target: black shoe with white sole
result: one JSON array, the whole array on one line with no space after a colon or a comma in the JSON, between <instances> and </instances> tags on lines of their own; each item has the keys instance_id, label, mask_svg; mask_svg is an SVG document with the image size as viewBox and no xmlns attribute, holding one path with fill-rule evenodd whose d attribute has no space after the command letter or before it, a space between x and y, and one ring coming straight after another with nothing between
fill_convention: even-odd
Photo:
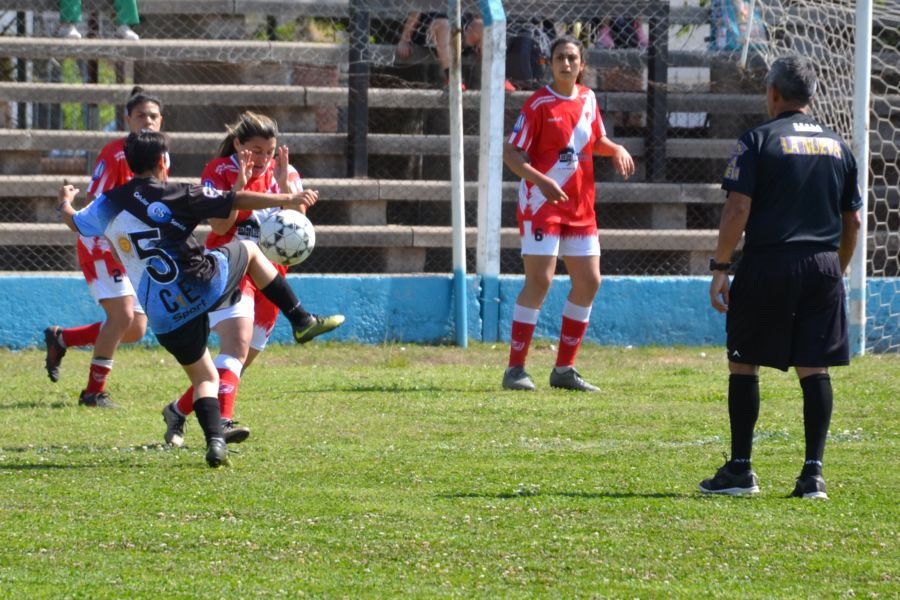
<instances>
[{"instance_id":1,"label":"black shoe with white sole","mask_svg":"<svg viewBox=\"0 0 900 600\"><path fill-rule=\"evenodd\" d=\"M182 447L184 444L184 430L186 419L175 410L172 404L168 404L163 408L162 415L167 427L164 437L165 444L175 447Z\"/></svg>"},{"instance_id":2,"label":"black shoe with white sole","mask_svg":"<svg viewBox=\"0 0 900 600\"><path fill-rule=\"evenodd\" d=\"M808 499L828 499L826 491L826 485L823 477L819 475L809 475L809 476L797 478L795 487L791 495L793 497L798 497Z\"/></svg>"},{"instance_id":3,"label":"black shoe with white sole","mask_svg":"<svg viewBox=\"0 0 900 600\"><path fill-rule=\"evenodd\" d=\"M740 473L732 473L729 469L728 462L724 466L717 470L716 474L711 478L703 480L699 486L701 492L707 494L716 494L736 496L750 495L759 493L759 485L758 478L754 472L749 469Z\"/></svg>"}]
</instances>

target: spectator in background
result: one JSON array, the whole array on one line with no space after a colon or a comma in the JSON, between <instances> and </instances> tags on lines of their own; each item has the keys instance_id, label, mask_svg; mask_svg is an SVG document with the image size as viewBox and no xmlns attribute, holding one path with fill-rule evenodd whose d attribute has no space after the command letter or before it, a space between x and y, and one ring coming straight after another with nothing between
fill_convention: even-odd
<instances>
[{"instance_id":1,"label":"spectator in background","mask_svg":"<svg viewBox=\"0 0 900 600\"><path fill-rule=\"evenodd\" d=\"M434 12L410 12L404 24L400 39L395 50L396 57L402 61L408 60L413 56L414 46L425 47L434 47L438 62L443 72L445 81L449 81L450 53L450 26L447 14Z\"/></svg>"},{"instance_id":2,"label":"spectator in background","mask_svg":"<svg viewBox=\"0 0 900 600\"><path fill-rule=\"evenodd\" d=\"M414 46L426 48L434 48L442 73L444 86L449 83L451 26L447 14L435 12L411 12L408 16L395 51L396 57L401 61L409 60L413 56ZM471 13L463 13L461 21L463 54L472 53L480 57L484 30L483 19ZM507 81L506 86L507 92L516 89Z\"/></svg>"},{"instance_id":3,"label":"spectator in background","mask_svg":"<svg viewBox=\"0 0 900 600\"><path fill-rule=\"evenodd\" d=\"M606 49L647 48L649 44L648 36L644 29L641 17L630 18L623 16L608 18L599 23L595 40L596 47Z\"/></svg>"},{"instance_id":4,"label":"spectator in background","mask_svg":"<svg viewBox=\"0 0 900 600\"><path fill-rule=\"evenodd\" d=\"M645 50L649 44L649 39L641 17L619 16L600 19L592 19L586 36L595 48L606 50ZM596 69L597 87L603 91L644 92L644 68L620 65L608 67L600 67ZM638 128L644 127L644 114L639 112L619 112L613 115L613 123L615 127Z\"/></svg>"},{"instance_id":5,"label":"spectator in background","mask_svg":"<svg viewBox=\"0 0 900 600\"><path fill-rule=\"evenodd\" d=\"M116 15L115 19L118 26L115 33L117 37L128 40L138 40L139 36L132 30L131 26L140 23L137 5L137 0L114 0L114 6ZM81 35L77 28L82 19L82 0L60 0L59 7L61 26L59 33L59 37L71 39L81 39Z\"/></svg>"}]
</instances>

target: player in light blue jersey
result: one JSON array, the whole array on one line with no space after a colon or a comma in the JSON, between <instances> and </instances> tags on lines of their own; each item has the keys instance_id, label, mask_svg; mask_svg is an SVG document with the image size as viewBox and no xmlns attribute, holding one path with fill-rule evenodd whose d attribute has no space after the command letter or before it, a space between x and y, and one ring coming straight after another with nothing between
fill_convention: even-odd
<instances>
[{"instance_id":1,"label":"player in light blue jersey","mask_svg":"<svg viewBox=\"0 0 900 600\"><path fill-rule=\"evenodd\" d=\"M291 322L296 335L306 330L315 316L305 311L284 278L253 242L235 241L213 250L206 250L193 235L194 229L206 218L224 218L234 209L259 209L278 206L303 207L313 204L319 195L313 189L294 194L279 194L248 192L225 192L202 186L165 182L165 157L168 150L167 136L159 132L142 131L128 136L125 143L126 158L135 176L130 182L96 198L88 207L77 212L70 205L79 191L70 185L64 185L59 192L61 218L71 230L82 235L105 236L116 249L146 311L150 326L159 341L182 365L194 388L194 408L207 442L206 460L210 466L217 467L227 460L217 397L218 374L206 346L209 333L208 312L233 305L240 299L239 281L248 273L261 292L279 308Z\"/></svg>"}]
</instances>

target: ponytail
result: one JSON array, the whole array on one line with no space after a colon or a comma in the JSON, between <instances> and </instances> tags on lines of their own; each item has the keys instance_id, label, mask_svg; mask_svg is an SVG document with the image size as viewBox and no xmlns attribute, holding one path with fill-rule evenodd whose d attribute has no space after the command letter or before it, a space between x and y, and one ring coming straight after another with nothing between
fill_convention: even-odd
<instances>
[{"instance_id":1,"label":"ponytail","mask_svg":"<svg viewBox=\"0 0 900 600\"><path fill-rule=\"evenodd\" d=\"M240 114L237 121L226 126L227 135L220 145L218 152L218 157L228 157L235 153L234 141L238 140L242 144L255 137L260 137L268 140L278 137L278 130L277 123L270 117L249 111Z\"/></svg>"},{"instance_id":2,"label":"ponytail","mask_svg":"<svg viewBox=\"0 0 900 600\"><path fill-rule=\"evenodd\" d=\"M130 115L134 108L142 104L150 102L156 104L161 112L163 107L161 100L156 96L146 93L142 87L137 85L132 88L131 94L126 104L126 115Z\"/></svg>"}]
</instances>

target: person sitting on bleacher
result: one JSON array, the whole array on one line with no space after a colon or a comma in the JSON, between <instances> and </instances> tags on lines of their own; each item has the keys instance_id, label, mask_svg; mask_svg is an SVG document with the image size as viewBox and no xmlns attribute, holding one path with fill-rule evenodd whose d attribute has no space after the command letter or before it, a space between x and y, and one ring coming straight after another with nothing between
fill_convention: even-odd
<instances>
[{"instance_id":1,"label":"person sitting on bleacher","mask_svg":"<svg viewBox=\"0 0 900 600\"><path fill-rule=\"evenodd\" d=\"M138 40L139 36L130 26L140 23L137 5L137 0L115 0L116 24L117 22L116 37L128 40ZM82 0L60 0L60 16L61 26L59 32L59 37L71 39L81 39L82 35L77 28L82 19Z\"/></svg>"},{"instance_id":2,"label":"person sitting on bleacher","mask_svg":"<svg viewBox=\"0 0 900 600\"><path fill-rule=\"evenodd\" d=\"M414 47L433 48L443 74L443 86L449 85L450 49L450 23L447 14L435 12L410 12L405 22L401 37L395 49L396 58L401 61L406 61L413 57ZM472 52L480 55L483 32L483 22L481 18L471 13L463 13L461 22L463 53Z\"/></svg>"},{"instance_id":3,"label":"person sitting on bleacher","mask_svg":"<svg viewBox=\"0 0 900 600\"><path fill-rule=\"evenodd\" d=\"M449 81L450 51L450 27L448 18L446 14L434 12L410 12L405 22L401 36L395 50L396 57L401 61L406 61L413 56L414 46L426 48L433 47L446 81Z\"/></svg>"}]
</instances>

